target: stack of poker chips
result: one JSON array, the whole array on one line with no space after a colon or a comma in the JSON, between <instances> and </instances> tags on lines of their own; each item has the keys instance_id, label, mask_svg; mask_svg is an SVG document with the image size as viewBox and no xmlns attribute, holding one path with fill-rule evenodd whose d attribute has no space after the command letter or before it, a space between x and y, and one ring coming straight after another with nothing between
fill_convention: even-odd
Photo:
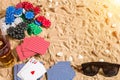
<instances>
[{"instance_id":1,"label":"stack of poker chips","mask_svg":"<svg viewBox=\"0 0 120 80\"><path fill-rule=\"evenodd\" d=\"M23 39L25 36L24 30L25 32L26 30L29 35L37 35L41 33L42 31L42 27L47 28L48 28L52 25L51 24L50 20L49 20L43 16L39 14L41 10L40 7L32 5L30 2L21 2L19 3L15 6L11 6L7 7L6 12L6 14L4 20L2 20L2 24L3 22L2 27L3 31L11 37L17 39Z\"/></svg>"}]
</instances>

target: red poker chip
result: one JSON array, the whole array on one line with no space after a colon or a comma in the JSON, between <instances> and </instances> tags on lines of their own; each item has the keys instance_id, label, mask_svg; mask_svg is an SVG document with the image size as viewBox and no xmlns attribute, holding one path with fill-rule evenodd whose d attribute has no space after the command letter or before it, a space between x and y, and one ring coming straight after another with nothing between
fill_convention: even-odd
<instances>
[{"instance_id":1,"label":"red poker chip","mask_svg":"<svg viewBox=\"0 0 120 80\"><path fill-rule=\"evenodd\" d=\"M40 13L41 10L39 10L41 9L37 6L33 8L33 10L36 16L39 12Z\"/></svg>"},{"instance_id":2,"label":"red poker chip","mask_svg":"<svg viewBox=\"0 0 120 80\"><path fill-rule=\"evenodd\" d=\"M22 2L23 9L25 6L25 5L29 4L29 2Z\"/></svg>"},{"instance_id":3,"label":"red poker chip","mask_svg":"<svg viewBox=\"0 0 120 80\"><path fill-rule=\"evenodd\" d=\"M37 21L42 23L46 18L43 16L38 16L36 19Z\"/></svg>"},{"instance_id":4,"label":"red poker chip","mask_svg":"<svg viewBox=\"0 0 120 80\"><path fill-rule=\"evenodd\" d=\"M25 10L33 10L33 5L31 3L27 3L24 7Z\"/></svg>"},{"instance_id":5,"label":"red poker chip","mask_svg":"<svg viewBox=\"0 0 120 80\"><path fill-rule=\"evenodd\" d=\"M17 10L19 8L23 8L23 6L21 2L17 4L16 6Z\"/></svg>"},{"instance_id":6,"label":"red poker chip","mask_svg":"<svg viewBox=\"0 0 120 80\"><path fill-rule=\"evenodd\" d=\"M46 19L42 22L42 24L45 28L49 28L51 25L51 24L50 20Z\"/></svg>"}]
</instances>

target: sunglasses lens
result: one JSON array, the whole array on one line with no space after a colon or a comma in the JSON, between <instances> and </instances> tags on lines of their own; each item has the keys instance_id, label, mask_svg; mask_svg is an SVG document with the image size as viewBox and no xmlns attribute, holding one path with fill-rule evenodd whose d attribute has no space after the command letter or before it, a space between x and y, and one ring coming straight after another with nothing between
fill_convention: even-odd
<instances>
[{"instance_id":1,"label":"sunglasses lens","mask_svg":"<svg viewBox=\"0 0 120 80\"><path fill-rule=\"evenodd\" d=\"M109 77L117 75L119 68L118 66L106 65L108 66L103 66L103 71L105 75L105 76Z\"/></svg>"},{"instance_id":2,"label":"sunglasses lens","mask_svg":"<svg viewBox=\"0 0 120 80\"><path fill-rule=\"evenodd\" d=\"M90 76L93 76L97 74L99 69L97 66L91 65L86 65L88 66L84 65L82 66L83 74Z\"/></svg>"}]
</instances>

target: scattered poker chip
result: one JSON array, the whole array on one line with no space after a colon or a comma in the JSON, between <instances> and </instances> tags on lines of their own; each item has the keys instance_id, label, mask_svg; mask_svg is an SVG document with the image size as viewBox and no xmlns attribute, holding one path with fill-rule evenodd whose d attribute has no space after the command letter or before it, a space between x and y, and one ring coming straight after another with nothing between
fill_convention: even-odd
<instances>
[{"instance_id":1,"label":"scattered poker chip","mask_svg":"<svg viewBox=\"0 0 120 80\"><path fill-rule=\"evenodd\" d=\"M23 22L23 19L20 17L18 17L14 20L14 24L18 25L19 23Z\"/></svg>"},{"instance_id":2,"label":"scattered poker chip","mask_svg":"<svg viewBox=\"0 0 120 80\"><path fill-rule=\"evenodd\" d=\"M11 25L6 25L6 23L5 23L1 25L1 28L5 36L7 33L7 31L6 31L10 26Z\"/></svg>"},{"instance_id":3,"label":"scattered poker chip","mask_svg":"<svg viewBox=\"0 0 120 80\"><path fill-rule=\"evenodd\" d=\"M34 22L34 23L39 26L43 25L42 24L42 23L37 21L36 19Z\"/></svg>"},{"instance_id":4,"label":"scattered poker chip","mask_svg":"<svg viewBox=\"0 0 120 80\"><path fill-rule=\"evenodd\" d=\"M30 35L34 34L33 33L31 28L29 26L27 29L27 33Z\"/></svg>"},{"instance_id":5,"label":"scattered poker chip","mask_svg":"<svg viewBox=\"0 0 120 80\"><path fill-rule=\"evenodd\" d=\"M33 19L34 17L34 13L31 11L27 11L25 14L25 18L28 19Z\"/></svg>"},{"instance_id":6,"label":"scattered poker chip","mask_svg":"<svg viewBox=\"0 0 120 80\"><path fill-rule=\"evenodd\" d=\"M30 3L26 3L28 4L24 5L24 9L28 11L29 10L33 10L33 5Z\"/></svg>"},{"instance_id":7,"label":"scattered poker chip","mask_svg":"<svg viewBox=\"0 0 120 80\"><path fill-rule=\"evenodd\" d=\"M33 10L36 16L39 12L40 14L40 8L37 6L33 8Z\"/></svg>"},{"instance_id":8,"label":"scattered poker chip","mask_svg":"<svg viewBox=\"0 0 120 80\"><path fill-rule=\"evenodd\" d=\"M21 16L23 12L23 8L19 8L15 10L14 15L16 17L17 17Z\"/></svg>"},{"instance_id":9,"label":"scattered poker chip","mask_svg":"<svg viewBox=\"0 0 120 80\"><path fill-rule=\"evenodd\" d=\"M42 32L42 29L39 27L35 27L33 31L33 34L36 35L37 35Z\"/></svg>"},{"instance_id":10,"label":"scattered poker chip","mask_svg":"<svg viewBox=\"0 0 120 80\"><path fill-rule=\"evenodd\" d=\"M18 3L15 7L17 8L15 9L22 8L23 8L22 2Z\"/></svg>"},{"instance_id":11,"label":"scattered poker chip","mask_svg":"<svg viewBox=\"0 0 120 80\"><path fill-rule=\"evenodd\" d=\"M27 30L27 33L30 35L37 35L41 33L42 31L42 27L41 29L42 25L44 28L49 28L51 24L51 22L43 16L41 15L37 17L36 17L41 11L40 7L38 6L36 6L29 2L25 1L26 2L21 2L19 3L15 6L10 6L6 8L5 20L4 21L5 25L8 26L8 25L11 27L6 27L4 26L3 28L5 32L7 32L8 35L16 39L21 39L25 37L24 31ZM24 27L26 25L28 26L23 30L22 28L23 32L20 32L21 27L21 25ZM14 31L10 32L13 28L14 28ZM21 24L21 23L25 23L25 25ZM19 25L20 27L18 27Z\"/></svg>"},{"instance_id":12,"label":"scattered poker chip","mask_svg":"<svg viewBox=\"0 0 120 80\"><path fill-rule=\"evenodd\" d=\"M51 26L51 22L47 19L43 20L42 24L45 28L49 28Z\"/></svg>"},{"instance_id":13,"label":"scattered poker chip","mask_svg":"<svg viewBox=\"0 0 120 80\"><path fill-rule=\"evenodd\" d=\"M24 15L26 11L23 7L23 13Z\"/></svg>"},{"instance_id":14,"label":"scattered poker chip","mask_svg":"<svg viewBox=\"0 0 120 80\"><path fill-rule=\"evenodd\" d=\"M25 23L28 24L30 24L34 22L34 19L25 19Z\"/></svg>"},{"instance_id":15,"label":"scattered poker chip","mask_svg":"<svg viewBox=\"0 0 120 80\"><path fill-rule=\"evenodd\" d=\"M42 32L42 30L39 26L34 23L32 23L28 25L28 27L27 31L29 35L33 35L31 34L37 35Z\"/></svg>"},{"instance_id":16,"label":"scattered poker chip","mask_svg":"<svg viewBox=\"0 0 120 80\"><path fill-rule=\"evenodd\" d=\"M37 21L42 23L46 18L43 16L38 16L36 19Z\"/></svg>"},{"instance_id":17,"label":"scattered poker chip","mask_svg":"<svg viewBox=\"0 0 120 80\"><path fill-rule=\"evenodd\" d=\"M13 6L9 6L6 10L6 14L10 14L15 12L15 7Z\"/></svg>"},{"instance_id":18,"label":"scattered poker chip","mask_svg":"<svg viewBox=\"0 0 120 80\"><path fill-rule=\"evenodd\" d=\"M15 17L13 16L8 16L10 17L6 17L5 20L6 24L12 24L13 21L14 23Z\"/></svg>"},{"instance_id":19,"label":"scattered poker chip","mask_svg":"<svg viewBox=\"0 0 120 80\"><path fill-rule=\"evenodd\" d=\"M24 31L27 27L26 23L22 22L23 23L19 23L16 27L9 27L7 30L7 34L11 37L17 39L23 39L25 36Z\"/></svg>"}]
</instances>

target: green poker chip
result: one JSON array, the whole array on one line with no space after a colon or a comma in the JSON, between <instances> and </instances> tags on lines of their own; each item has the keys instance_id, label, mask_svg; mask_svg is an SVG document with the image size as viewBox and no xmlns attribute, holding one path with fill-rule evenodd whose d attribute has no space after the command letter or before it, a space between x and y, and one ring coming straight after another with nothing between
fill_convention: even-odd
<instances>
[{"instance_id":1,"label":"green poker chip","mask_svg":"<svg viewBox=\"0 0 120 80\"><path fill-rule=\"evenodd\" d=\"M33 33L30 27L27 29L27 33L30 35L34 34Z\"/></svg>"},{"instance_id":2,"label":"green poker chip","mask_svg":"<svg viewBox=\"0 0 120 80\"><path fill-rule=\"evenodd\" d=\"M29 35L33 35L31 34L37 35L42 32L42 30L39 26L34 23L30 23L32 24L28 24L28 28L27 31Z\"/></svg>"},{"instance_id":3,"label":"green poker chip","mask_svg":"<svg viewBox=\"0 0 120 80\"><path fill-rule=\"evenodd\" d=\"M42 32L42 29L39 27L35 27L33 33L35 35L37 35Z\"/></svg>"}]
</instances>

